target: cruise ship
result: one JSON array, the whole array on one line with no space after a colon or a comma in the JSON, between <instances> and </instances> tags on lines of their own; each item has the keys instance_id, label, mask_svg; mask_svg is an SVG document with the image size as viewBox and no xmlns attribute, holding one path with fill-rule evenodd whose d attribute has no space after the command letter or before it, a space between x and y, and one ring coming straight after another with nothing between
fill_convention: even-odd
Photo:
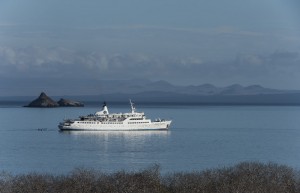
<instances>
[{"instance_id":1,"label":"cruise ship","mask_svg":"<svg viewBox=\"0 0 300 193\"><path fill-rule=\"evenodd\" d=\"M143 112L136 112L134 105L130 99L131 112L125 113L114 113L110 114L107 107L107 104L104 102L103 106L101 111L96 112L96 113L85 116L81 116L76 119L68 119L61 122L58 126L60 130L79 130L83 131L87 130L92 131L119 131L142 130L168 130L172 121L170 120L166 120L158 118L153 121L151 119L147 119Z\"/></svg>"}]
</instances>

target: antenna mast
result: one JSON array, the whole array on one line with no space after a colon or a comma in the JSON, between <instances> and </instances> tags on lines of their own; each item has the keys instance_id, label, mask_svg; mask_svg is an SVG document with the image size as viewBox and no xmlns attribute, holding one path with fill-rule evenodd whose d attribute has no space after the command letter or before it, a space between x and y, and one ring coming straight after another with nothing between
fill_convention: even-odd
<instances>
[{"instance_id":1,"label":"antenna mast","mask_svg":"<svg viewBox=\"0 0 300 193\"><path fill-rule=\"evenodd\" d=\"M129 99L131 106L132 113L135 113L135 110L134 103L132 103L131 99Z\"/></svg>"}]
</instances>

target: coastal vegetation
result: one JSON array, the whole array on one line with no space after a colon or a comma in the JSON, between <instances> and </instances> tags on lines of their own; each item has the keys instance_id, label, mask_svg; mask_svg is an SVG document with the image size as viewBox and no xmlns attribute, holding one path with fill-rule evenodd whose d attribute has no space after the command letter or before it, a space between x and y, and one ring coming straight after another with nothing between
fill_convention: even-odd
<instances>
[{"instance_id":1,"label":"coastal vegetation","mask_svg":"<svg viewBox=\"0 0 300 193\"><path fill-rule=\"evenodd\" d=\"M23 192L34 193L80 193L90 192L109 193L138 193L142 192L147 193L191 193L195 192L208 193L295 193L300 192L300 180L299 171L287 166L274 163L243 162L234 166L228 167L189 172L177 172L165 174L161 174L159 165L154 165L148 168L138 171L120 171L112 173L106 173L90 169L81 168L75 169L67 175L59 175L32 173L26 174L14 175L3 172L0 175L0 193L7 193Z\"/></svg>"}]
</instances>

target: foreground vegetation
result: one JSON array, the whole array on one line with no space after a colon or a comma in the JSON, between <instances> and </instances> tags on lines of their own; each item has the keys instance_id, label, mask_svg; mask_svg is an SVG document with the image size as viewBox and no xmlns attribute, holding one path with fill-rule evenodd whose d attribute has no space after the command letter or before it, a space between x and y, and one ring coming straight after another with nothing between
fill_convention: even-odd
<instances>
[{"instance_id":1,"label":"foreground vegetation","mask_svg":"<svg viewBox=\"0 0 300 193\"><path fill-rule=\"evenodd\" d=\"M189 193L197 192L206 193L296 193L300 192L300 183L299 172L289 167L272 163L266 164L254 162L244 162L237 165L230 167L194 172L183 172L161 175L159 166L155 165L151 167L137 172L121 171L109 174L87 169L76 169L67 175L62 175L58 176L46 174L40 174L34 173L22 175L11 175L4 172L0 173L0 192L3 193L32 193L42 193L46 192L53 193L83 193L87 192L112 193Z\"/></svg>"}]
</instances>

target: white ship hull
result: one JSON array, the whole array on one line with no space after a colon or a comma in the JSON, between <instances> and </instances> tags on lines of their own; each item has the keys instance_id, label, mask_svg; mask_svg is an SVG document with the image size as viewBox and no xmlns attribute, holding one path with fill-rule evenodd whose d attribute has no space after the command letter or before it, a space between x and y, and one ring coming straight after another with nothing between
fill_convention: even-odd
<instances>
[{"instance_id":1,"label":"white ship hull","mask_svg":"<svg viewBox=\"0 0 300 193\"><path fill-rule=\"evenodd\" d=\"M58 126L60 130L76 130L99 131L121 131L144 130L168 130L171 124L171 120L165 120L157 119L154 121L147 119L144 113L140 113L136 112L132 102L130 101L132 111L128 113L117 113L109 114L108 109L105 102L102 111L99 111L94 114L91 114L87 116L82 116L77 119L69 119L62 122Z\"/></svg>"},{"instance_id":2,"label":"white ship hull","mask_svg":"<svg viewBox=\"0 0 300 193\"><path fill-rule=\"evenodd\" d=\"M98 131L120 131L139 130L168 130L169 127L171 123L171 121L164 121L160 122L156 122L135 124L122 123L116 124L111 124L98 122L82 123L74 123L69 125L65 125L61 124L59 126L60 130L79 130Z\"/></svg>"}]
</instances>

